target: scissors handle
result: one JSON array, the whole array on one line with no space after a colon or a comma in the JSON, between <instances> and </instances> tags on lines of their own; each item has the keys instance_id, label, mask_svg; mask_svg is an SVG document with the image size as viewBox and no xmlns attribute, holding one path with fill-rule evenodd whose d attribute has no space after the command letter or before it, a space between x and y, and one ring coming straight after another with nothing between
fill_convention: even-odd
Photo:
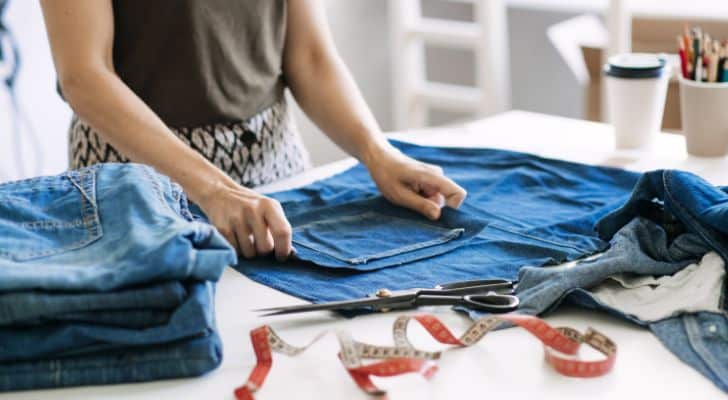
<instances>
[{"instance_id":1,"label":"scissors handle","mask_svg":"<svg viewBox=\"0 0 728 400\"><path fill-rule=\"evenodd\" d=\"M482 295L467 295L462 298L461 304L471 309L479 311L485 311L495 313L504 313L516 310L520 304L520 300L515 295L501 294L493 292Z\"/></svg>"},{"instance_id":2,"label":"scissors handle","mask_svg":"<svg viewBox=\"0 0 728 400\"><path fill-rule=\"evenodd\" d=\"M411 306L454 305L461 305L477 311L484 311L494 313L503 313L515 310L519 304L519 300L516 296L498 293L493 291L483 294L477 294L461 296L445 295L419 295L414 302L407 305Z\"/></svg>"}]
</instances>

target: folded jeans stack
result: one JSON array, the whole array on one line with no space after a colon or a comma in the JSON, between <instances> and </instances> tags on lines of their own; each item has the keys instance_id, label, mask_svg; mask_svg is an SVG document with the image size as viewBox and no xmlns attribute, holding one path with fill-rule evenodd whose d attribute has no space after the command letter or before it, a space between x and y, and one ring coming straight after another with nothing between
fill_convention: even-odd
<instances>
[{"instance_id":1,"label":"folded jeans stack","mask_svg":"<svg viewBox=\"0 0 728 400\"><path fill-rule=\"evenodd\" d=\"M213 227L193 220L181 189L149 168L139 165L105 164L50 177L42 177L0 185L0 390L16 390L79 385L117 383L199 375L215 368L221 362L222 346L216 331L214 317L214 285L225 267L236 262L235 253Z\"/></svg>"}]
</instances>

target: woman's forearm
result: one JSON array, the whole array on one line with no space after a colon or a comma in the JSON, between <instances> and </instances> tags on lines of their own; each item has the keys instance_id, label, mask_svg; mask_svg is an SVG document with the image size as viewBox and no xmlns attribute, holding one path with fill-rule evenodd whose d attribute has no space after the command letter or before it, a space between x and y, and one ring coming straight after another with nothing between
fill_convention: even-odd
<instances>
[{"instance_id":1,"label":"woman's forearm","mask_svg":"<svg viewBox=\"0 0 728 400\"><path fill-rule=\"evenodd\" d=\"M193 201L199 202L219 185L228 184L229 178L200 155L177 138L155 113L125 85L117 75L103 66L80 69L60 76L61 87L65 97L78 116L103 134L104 139L133 161L150 165L159 171L181 184Z\"/></svg>"},{"instance_id":2,"label":"woman's forearm","mask_svg":"<svg viewBox=\"0 0 728 400\"><path fill-rule=\"evenodd\" d=\"M390 148L376 121L348 70L338 55L334 45L331 41L323 8L319 1L298 0L289 2L289 18L284 59L284 73L288 84L295 98L304 111L323 132L348 153L366 164L371 155L379 153L381 148Z\"/></svg>"}]
</instances>

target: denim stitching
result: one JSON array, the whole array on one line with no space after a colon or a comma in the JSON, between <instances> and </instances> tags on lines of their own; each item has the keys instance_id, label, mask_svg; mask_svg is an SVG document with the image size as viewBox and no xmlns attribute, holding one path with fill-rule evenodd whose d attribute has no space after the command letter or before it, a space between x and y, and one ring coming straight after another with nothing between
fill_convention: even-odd
<instances>
[{"instance_id":1,"label":"denim stitching","mask_svg":"<svg viewBox=\"0 0 728 400\"><path fill-rule=\"evenodd\" d=\"M83 181L82 183L75 181L74 176L75 175L73 172L69 172L65 174L65 175L70 182L80 191L83 196L95 206L96 205L92 198L87 194L82 185ZM82 180L84 177L84 171L79 171L78 175Z\"/></svg>"},{"instance_id":2,"label":"denim stitching","mask_svg":"<svg viewBox=\"0 0 728 400\"><path fill-rule=\"evenodd\" d=\"M366 263L370 260L385 258L437 245L447 243L459 237L465 230L462 228L455 228L446 233L445 235L428 241L416 243L396 249L389 250L372 255L358 257L351 259L351 263L358 264Z\"/></svg>"},{"instance_id":3,"label":"denim stitching","mask_svg":"<svg viewBox=\"0 0 728 400\"><path fill-rule=\"evenodd\" d=\"M550 244L561 247L570 249L581 252L588 252L593 251L580 248L569 244L565 244L557 242L544 239L520 232L513 231L507 228L500 226L495 223L487 225L486 231L488 227L492 227L498 230L504 231L515 235L520 236L526 237L537 241Z\"/></svg>"},{"instance_id":4,"label":"denim stitching","mask_svg":"<svg viewBox=\"0 0 728 400\"><path fill-rule=\"evenodd\" d=\"M693 348L695 352L699 354L700 358L705 364L705 365L713 374L717 378L724 384L728 383L724 378L724 374L716 372L714 365L720 366L721 364L704 345L704 343L701 339L703 335L700 329L700 324L695 316L691 315L683 315L682 321L686 330L688 341Z\"/></svg>"},{"instance_id":5,"label":"denim stitching","mask_svg":"<svg viewBox=\"0 0 728 400\"><path fill-rule=\"evenodd\" d=\"M165 191L161 188L161 182L157 179L158 175L153 174L150 167L144 166L141 168L154 188L154 190L159 200L166 208L170 210L176 215L178 214L172 207L165 199L164 195Z\"/></svg>"},{"instance_id":6,"label":"denim stitching","mask_svg":"<svg viewBox=\"0 0 728 400\"><path fill-rule=\"evenodd\" d=\"M62 360L58 359L49 360L51 364L58 364L58 366L48 368L46 371L42 371L41 373L59 373L63 371L87 371L91 367L100 367L107 368L112 364L108 363L92 363L84 364L84 366L59 368ZM190 361L202 361L219 360L221 357L201 358L190 358L180 357L175 351L175 355L167 358L161 358L149 359L141 361L135 361L130 363L131 365L142 364L157 363L161 361L173 361L177 360ZM32 368L26 371L21 371L3 372L3 376L20 375L26 375L30 373L38 373L38 371Z\"/></svg>"},{"instance_id":7,"label":"denim stitching","mask_svg":"<svg viewBox=\"0 0 728 400\"><path fill-rule=\"evenodd\" d=\"M707 242L711 247L720 253L724 253L721 246L712 239L712 235L699 224L694 223L692 214L674 197L670 190L670 185L672 185L672 177L669 171L664 171L662 175L663 185L664 186L666 195L676 207L677 211L685 215L681 215L683 220L682 222L697 232L701 238ZM725 256L725 253L720 255Z\"/></svg>"},{"instance_id":8,"label":"denim stitching","mask_svg":"<svg viewBox=\"0 0 728 400\"><path fill-rule=\"evenodd\" d=\"M87 236L73 243L60 247L56 247L40 251L24 253L13 253L4 250L0 250L0 255L7 256L18 261L27 261L38 258L58 254L85 246L102 236L102 227L101 229L98 213L98 209L95 204L95 178L94 169L83 169L78 171L82 184L78 185L70 179L79 192L81 215L82 219L80 224L76 221L71 222L86 229ZM33 221L32 224L36 224L43 221ZM43 227L53 226L54 223L52 223ZM59 227L65 227L62 225L55 225Z\"/></svg>"},{"instance_id":9,"label":"denim stitching","mask_svg":"<svg viewBox=\"0 0 728 400\"><path fill-rule=\"evenodd\" d=\"M448 232L452 229L447 228L443 228L436 225L428 224L419 221L388 215L373 211L368 211L360 214L344 216L310 222L303 225L296 226L293 230L294 232L301 229L314 225L328 224L334 222L347 221L359 219L366 219L372 216L380 216L391 219L396 219L405 221L409 224L414 224L431 229Z\"/></svg>"},{"instance_id":10,"label":"denim stitching","mask_svg":"<svg viewBox=\"0 0 728 400\"><path fill-rule=\"evenodd\" d=\"M291 239L294 243L351 264L364 264L371 260L386 258L400 254L417 250L439 244L446 243L460 236L465 230L462 228L455 228L449 229L408 219L392 216L387 216L377 212L371 211L351 216L344 216L320 221L316 221L295 227L293 232L299 232L304 229L313 226L355 220L365 220L373 216L382 216L393 219L404 221L409 224L416 224L438 232L439 237L428 241L410 244L376 253L352 258L348 258L338 253L295 239Z\"/></svg>"},{"instance_id":11,"label":"denim stitching","mask_svg":"<svg viewBox=\"0 0 728 400\"><path fill-rule=\"evenodd\" d=\"M82 220L68 221L48 221L38 220L40 221L14 222L12 223L18 225L24 228L33 229L39 229L64 228L85 227L86 222Z\"/></svg>"},{"instance_id":12,"label":"denim stitching","mask_svg":"<svg viewBox=\"0 0 728 400\"><path fill-rule=\"evenodd\" d=\"M299 245L327 255L341 261L356 265L359 264L365 264L369 261L395 256L421 249L450 242L460 236L465 230L462 228L455 228L440 237L428 241L411 244L373 254L351 258L347 258L336 253L323 248L298 241L294 239L293 242Z\"/></svg>"}]
</instances>

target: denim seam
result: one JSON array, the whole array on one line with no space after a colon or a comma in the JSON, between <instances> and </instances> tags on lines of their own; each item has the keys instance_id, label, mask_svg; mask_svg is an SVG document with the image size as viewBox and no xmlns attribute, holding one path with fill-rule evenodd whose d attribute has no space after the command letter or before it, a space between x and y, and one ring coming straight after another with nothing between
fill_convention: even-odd
<instances>
[{"instance_id":1,"label":"denim seam","mask_svg":"<svg viewBox=\"0 0 728 400\"><path fill-rule=\"evenodd\" d=\"M705 364L706 367L712 372L714 376L722 381L724 385L728 385L728 381L724 378L724 374L718 373L714 367L714 365L720 365L721 363L713 357L710 351L703 346L703 342L700 338L701 334L699 322L695 321L696 317L693 315L685 315L682 319L686 329L688 341L695 351L700 357Z\"/></svg>"},{"instance_id":2,"label":"denim seam","mask_svg":"<svg viewBox=\"0 0 728 400\"><path fill-rule=\"evenodd\" d=\"M85 198L95 206L96 206L95 199L93 198L86 192L84 182L84 177L85 171L79 171L78 174L81 180L80 183L75 180L73 176L77 175L70 172L65 175L71 183L78 188L78 189Z\"/></svg>"},{"instance_id":3,"label":"denim seam","mask_svg":"<svg viewBox=\"0 0 728 400\"><path fill-rule=\"evenodd\" d=\"M292 239L293 242L299 245L330 256L338 260L353 264L364 264L371 260L386 258L432 246L448 242L460 236L466 230L463 228L444 228L434 225L422 223L418 221L392 216L388 216L384 214L372 211L350 216L344 216L318 221L311 222L294 228L294 232L313 226L353 220L365 220L372 216L383 216L391 219L395 219L425 227L430 230L437 231L439 237L426 241L403 246L373 254L356 257L346 257L338 253L296 239Z\"/></svg>"},{"instance_id":4,"label":"denim seam","mask_svg":"<svg viewBox=\"0 0 728 400\"><path fill-rule=\"evenodd\" d=\"M29 221L14 223L24 228L34 229L37 228L64 228L85 227L85 221L79 219L72 221L46 221L42 220L36 221Z\"/></svg>"},{"instance_id":5,"label":"denim seam","mask_svg":"<svg viewBox=\"0 0 728 400\"><path fill-rule=\"evenodd\" d=\"M165 199L164 196L164 192L162 188L160 183L152 173L150 167L145 166L141 168L148 179L152 185L157 196L159 201L168 209L170 210L176 215L179 213L175 212Z\"/></svg>"},{"instance_id":6,"label":"denim seam","mask_svg":"<svg viewBox=\"0 0 728 400\"><path fill-rule=\"evenodd\" d=\"M663 185L665 189L665 193L676 207L679 212L686 215L682 215L683 219L683 223L688 225L696 231L702 239L706 241L712 248L717 250L722 247L714 241L708 231L703 228L700 224L695 224L693 221L693 216L688 209L687 209L675 198L671 192L670 187L672 184L672 178L669 171L664 171L662 175L663 181Z\"/></svg>"},{"instance_id":7,"label":"denim seam","mask_svg":"<svg viewBox=\"0 0 728 400\"><path fill-rule=\"evenodd\" d=\"M381 216L390 219L395 219L404 221L410 224L416 224L431 229L448 232L454 228L444 228L436 225L428 224L422 222L400 217L392 216L374 211L369 211L355 215L346 215L328 219L315 221L294 227L294 231L309 227L309 226L316 225L328 224L337 222L368 218L370 216Z\"/></svg>"},{"instance_id":8,"label":"denim seam","mask_svg":"<svg viewBox=\"0 0 728 400\"><path fill-rule=\"evenodd\" d=\"M379 259L396 256L405 253L407 253L441 244L448 243L460 237L465 230L462 228L454 228L438 238L423 242L415 243L413 244L367 256L362 256L351 259L351 263L359 264L366 263L370 260Z\"/></svg>"},{"instance_id":9,"label":"denim seam","mask_svg":"<svg viewBox=\"0 0 728 400\"><path fill-rule=\"evenodd\" d=\"M95 204L95 174L93 169L79 170L78 174L81 178L81 185L76 184L73 180L69 179L80 193L80 203L82 223L79 225L85 228L88 236L82 239L68 245L31 253L21 256L4 250L0 250L0 255L8 256L18 261L26 261L42 257L50 256L62 253L71 250L80 248L93 242L103 235L97 208ZM33 221L36 223L41 221ZM77 224L76 220L73 224Z\"/></svg>"},{"instance_id":10,"label":"denim seam","mask_svg":"<svg viewBox=\"0 0 728 400\"><path fill-rule=\"evenodd\" d=\"M592 250L586 250L569 244L565 244L541 238L520 232L514 231L504 227L500 226L496 223L490 223L486 228L490 227L516 235L526 237L538 241L545 243L551 244L557 246L570 249L581 252L592 252Z\"/></svg>"},{"instance_id":11,"label":"denim seam","mask_svg":"<svg viewBox=\"0 0 728 400\"><path fill-rule=\"evenodd\" d=\"M81 367L66 367L60 368L58 367L50 368L39 373L58 373L62 371L85 371L92 367L117 368L113 366L105 363L89 363L88 365ZM126 366L133 365L157 363L161 361L177 361L181 360L188 361L210 361L210 359L202 358L186 358L177 356L177 357L162 358L131 362ZM13 371L7 373L3 372L3 376L38 374L39 370L32 368L26 371ZM50 363L61 363L63 359L54 359L52 360L44 360ZM39 362L37 361L19 361L22 362ZM215 359L220 359L220 357L215 357Z\"/></svg>"},{"instance_id":12,"label":"denim seam","mask_svg":"<svg viewBox=\"0 0 728 400\"><path fill-rule=\"evenodd\" d=\"M462 235L464 228L455 228L438 238L423 242L416 243L409 245L403 246L378 253L351 258L347 258L335 252L330 251L293 239L293 242L300 246L305 247L333 258L342 261L352 264L365 264L369 261L392 257L441 244L448 243Z\"/></svg>"}]
</instances>

